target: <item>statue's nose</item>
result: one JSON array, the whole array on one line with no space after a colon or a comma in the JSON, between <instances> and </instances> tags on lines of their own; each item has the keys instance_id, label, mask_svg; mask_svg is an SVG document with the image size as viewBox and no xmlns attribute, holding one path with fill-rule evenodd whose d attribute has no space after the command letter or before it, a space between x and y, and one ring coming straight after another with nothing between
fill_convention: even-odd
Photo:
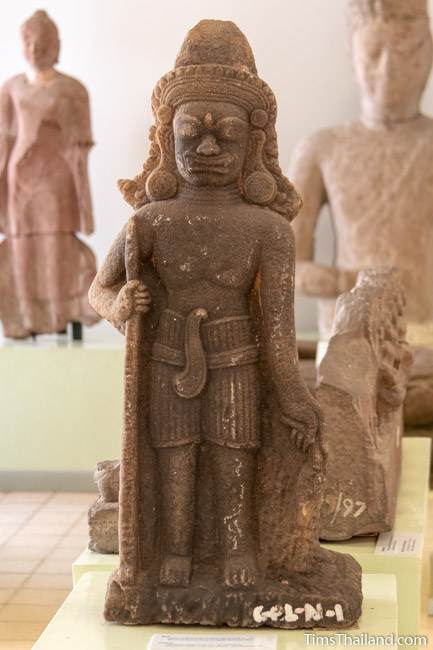
<instances>
[{"instance_id":1,"label":"statue's nose","mask_svg":"<svg viewBox=\"0 0 433 650\"><path fill-rule=\"evenodd\" d=\"M214 136L210 133L203 136L200 143L195 151L199 154L207 156L218 155L221 151L218 145Z\"/></svg>"}]
</instances>

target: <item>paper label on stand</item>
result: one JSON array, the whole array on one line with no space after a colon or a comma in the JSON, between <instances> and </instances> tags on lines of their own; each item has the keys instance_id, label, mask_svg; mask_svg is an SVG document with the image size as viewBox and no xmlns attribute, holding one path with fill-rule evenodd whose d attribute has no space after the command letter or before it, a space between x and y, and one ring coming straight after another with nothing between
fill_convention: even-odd
<instances>
[{"instance_id":1,"label":"paper label on stand","mask_svg":"<svg viewBox=\"0 0 433 650\"><path fill-rule=\"evenodd\" d=\"M389 531L380 534L377 540L375 550L375 555L387 555L411 557L421 557L422 553L423 537L423 533L413 533L397 532Z\"/></svg>"},{"instance_id":2,"label":"paper label on stand","mask_svg":"<svg viewBox=\"0 0 433 650\"><path fill-rule=\"evenodd\" d=\"M148 650L198 650L202 649L217 650L277 650L277 639L276 635L233 635L199 634L195 635L191 634L180 633L178 634L156 634L152 636L148 646Z\"/></svg>"}]
</instances>

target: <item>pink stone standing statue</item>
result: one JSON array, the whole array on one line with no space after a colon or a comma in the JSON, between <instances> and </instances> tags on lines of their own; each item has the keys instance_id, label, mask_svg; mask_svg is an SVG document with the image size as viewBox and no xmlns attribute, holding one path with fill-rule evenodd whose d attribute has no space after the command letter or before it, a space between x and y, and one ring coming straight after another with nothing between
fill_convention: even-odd
<instances>
[{"instance_id":1,"label":"pink stone standing statue","mask_svg":"<svg viewBox=\"0 0 433 650\"><path fill-rule=\"evenodd\" d=\"M420 100L431 69L433 51L426 0L352 0L348 3L353 62L361 97L361 119L314 133L299 145L291 166L290 175L304 201L304 206L294 223L297 246L297 289L303 294L319 297L319 326L321 338L328 339L337 296L354 286L358 271L390 264L402 270L407 303L408 338L411 343L433 343L433 120L420 113ZM314 237L320 210L326 203L331 207L335 237L335 259L331 266L323 266L315 260Z\"/></svg>"},{"instance_id":2,"label":"pink stone standing statue","mask_svg":"<svg viewBox=\"0 0 433 650\"><path fill-rule=\"evenodd\" d=\"M2 87L0 99L0 230L6 237L0 245L0 313L5 335L14 338L24 338L30 335L63 331L69 322L91 325L99 320L88 302L87 293L96 271L96 261L93 253L75 234L81 232L87 235L93 233L93 221L87 169L87 156L92 143L88 93L80 82L56 70L54 66L58 58L60 44L57 27L44 11L37 11L22 25L21 32L25 57L29 65L29 72L12 77Z\"/></svg>"}]
</instances>

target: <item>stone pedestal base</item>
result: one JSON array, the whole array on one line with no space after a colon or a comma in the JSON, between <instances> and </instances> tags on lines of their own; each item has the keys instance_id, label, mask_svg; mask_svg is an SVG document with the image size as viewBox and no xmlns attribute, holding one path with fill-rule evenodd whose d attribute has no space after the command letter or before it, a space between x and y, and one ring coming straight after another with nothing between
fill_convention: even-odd
<instances>
[{"instance_id":1,"label":"stone pedestal base","mask_svg":"<svg viewBox=\"0 0 433 650\"><path fill-rule=\"evenodd\" d=\"M397 583L399 622L398 633L402 635L415 634L418 630L421 605L421 584L422 562L421 553L413 555L388 555L376 554L376 537L371 535L352 539L345 542L328 543L323 545L326 549L347 553L356 559L361 565L364 578L381 572L395 576ZM415 533L423 538L427 519L428 478L430 462L430 441L424 438L404 438L402 442L403 446L403 454L402 473L397 502L396 516L393 531L397 533ZM75 586L86 573L103 572L110 573L118 567L119 561L118 555L97 554L86 549L72 565L74 584ZM367 596L364 589L364 600L362 621L367 611L365 600Z\"/></svg>"},{"instance_id":2,"label":"stone pedestal base","mask_svg":"<svg viewBox=\"0 0 433 650\"><path fill-rule=\"evenodd\" d=\"M347 628L357 621L361 613L362 594L361 589L361 569L358 563L350 556L321 549L309 574L292 573L286 580L280 582L262 581L251 587L235 589L222 586L220 577L209 578L207 571L205 579L196 574L188 587L168 587L156 584L153 577L142 575L130 586L123 582L119 572L115 572L109 582L105 610L105 620L129 624L173 624L242 627L247 628L257 628L263 626L290 629L321 627L326 628Z\"/></svg>"},{"instance_id":3,"label":"stone pedestal base","mask_svg":"<svg viewBox=\"0 0 433 650\"><path fill-rule=\"evenodd\" d=\"M307 650L312 648L312 641L304 631L270 629L250 630L233 630L226 628L212 628L208 630L202 627L162 626L127 626L115 625L105 622L101 615L108 573L88 573L82 577L34 646L32 650L75 650L83 648L83 645L92 650L124 649L131 650L143 650L148 649L154 634L202 635L208 633L221 637L221 645L227 645L227 637L239 639L239 646L253 634L259 644L263 637L276 637L278 650ZM347 636L347 645L352 644L359 648L367 648L368 635L386 635L397 634L397 619L395 585L395 577L390 575L365 575L363 579L364 604L362 616L357 626L344 630L332 631L320 630L321 645L341 645L340 634ZM359 643L362 634L367 641Z\"/></svg>"}]
</instances>

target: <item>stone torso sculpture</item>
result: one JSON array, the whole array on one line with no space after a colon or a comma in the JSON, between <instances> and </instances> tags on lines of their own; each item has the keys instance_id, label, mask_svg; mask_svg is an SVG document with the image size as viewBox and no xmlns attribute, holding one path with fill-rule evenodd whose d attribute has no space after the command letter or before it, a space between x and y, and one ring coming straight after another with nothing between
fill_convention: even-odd
<instances>
[{"instance_id":1,"label":"stone torso sculpture","mask_svg":"<svg viewBox=\"0 0 433 650\"><path fill-rule=\"evenodd\" d=\"M151 133L151 153L141 176L120 183L125 196L138 210L119 235L92 286L89 296L96 311L126 333L125 389L125 420L120 481L120 567L110 580L104 614L109 621L148 623L155 622L244 626L272 625L281 627L344 626L358 619L361 599L359 566L350 558L321 551L316 538L324 460L319 408L300 377L296 351L293 305L294 277L294 240L289 222L299 207L298 196L278 166L275 126L276 106L272 91L257 76L253 55L244 35L231 23L203 20L189 33L176 60L175 70L161 79L154 90L152 105L157 124ZM281 448L286 448L288 458L282 461Z\"/></svg>"},{"instance_id":2,"label":"stone torso sculpture","mask_svg":"<svg viewBox=\"0 0 433 650\"><path fill-rule=\"evenodd\" d=\"M96 263L92 252L74 233L93 233L93 220L87 170L87 156L92 143L88 93L80 82L53 69L59 50L57 27L43 11L37 11L22 27L24 52L30 67L29 73L15 76L3 85L0 101L0 229L7 237L0 246L0 266L1 286L0 315L6 337L23 338L30 335L63 331L68 322L91 324L99 320L87 301L87 293L96 271Z\"/></svg>"},{"instance_id":3,"label":"stone torso sculpture","mask_svg":"<svg viewBox=\"0 0 433 650\"><path fill-rule=\"evenodd\" d=\"M420 337L433 339L433 259L431 253L433 241L433 120L419 113L419 102L430 71L432 56L432 45L425 0L415 0L409 3L399 0L382 0L372 3L367 0L352 0L349 4L354 65L361 92L362 110L361 120L315 133L298 146L291 167L292 177L304 200L304 206L294 224L297 246L297 287L301 293L320 297L319 314L319 327L322 340L329 337L336 296L354 286L358 270L390 264L401 269L407 298L408 337L413 340ZM335 237L335 264L329 268L314 261L314 235L320 210L325 203L331 207Z\"/></svg>"}]
</instances>

